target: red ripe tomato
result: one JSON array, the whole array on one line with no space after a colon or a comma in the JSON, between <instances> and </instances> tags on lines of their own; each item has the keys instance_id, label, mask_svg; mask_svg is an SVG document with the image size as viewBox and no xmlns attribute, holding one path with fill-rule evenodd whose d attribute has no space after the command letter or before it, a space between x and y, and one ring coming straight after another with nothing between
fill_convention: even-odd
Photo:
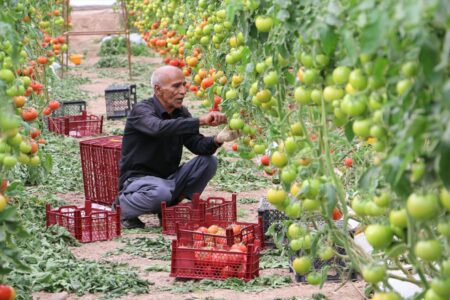
<instances>
[{"instance_id":1,"label":"red ripe tomato","mask_svg":"<svg viewBox=\"0 0 450 300\"><path fill-rule=\"evenodd\" d=\"M46 107L42 112L42 114L46 116L50 115L52 111L50 107Z\"/></svg>"},{"instance_id":2,"label":"red ripe tomato","mask_svg":"<svg viewBox=\"0 0 450 300\"><path fill-rule=\"evenodd\" d=\"M62 44L66 43L65 42L65 37L61 36L58 37L58 42Z\"/></svg>"},{"instance_id":3,"label":"red ripe tomato","mask_svg":"<svg viewBox=\"0 0 450 300\"><path fill-rule=\"evenodd\" d=\"M55 110L59 108L60 108L60 104L59 101L53 100L54 101L50 101L48 106L51 110Z\"/></svg>"},{"instance_id":4,"label":"red ripe tomato","mask_svg":"<svg viewBox=\"0 0 450 300\"><path fill-rule=\"evenodd\" d=\"M345 167L350 168L352 167L353 163L353 162L352 158L347 157L347 158L344 159L344 163Z\"/></svg>"},{"instance_id":5,"label":"red ripe tomato","mask_svg":"<svg viewBox=\"0 0 450 300\"><path fill-rule=\"evenodd\" d=\"M265 166L268 166L270 163L270 157L267 155L263 155L261 158L261 164Z\"/></svg>"},{"instance_id":6,"label":"red ripe tomato","mask_svg":"<svg viewBox=\"0 0 450 300\"><path fill-rule=\"evenodd\" d=\"M38 144L42 144L40 145L45 144L46 140L45 142L45 139L42 139L42 138L38 140Z\"/></svg>"},{"instance_id":7,"label":"red ripe tomato","mask_svg":"<svg viewBox=\"0 0 450 300\"><path fill-rule=\"evenodd\" d=\"M32 121L36 119L38 115L37 110L31 107L29 108L27 108L23 109L22 114L22 116L23 120L28 121Z\"/></svg>"},{"instance_id":8,"label":"red ripe tomato","mask_svg":"<svg viewBox=\"0 0 450 300\"><path fill-rule=\"evenodd\" d=\"M15 290L11 286L5 285L0 285L0 299L3 300L13 300L16 298L16 294Z\"/></svg>"},{"instance_id":9,"label":"red ripe tomato","mask_svg":"<svg viewBox=\"0 0 450 300\"><path fill-rule=\"evenodd\" d=\"M2 179L0 185L0 192L4 192L7 188L9 184L8 180L6 179Z\"/></svg>"},{"instance_id":10,"label":"red ripe tomato","mask_svg":"<svg viewBox=\"0 0 450 300\"><path fill-rule=\"evenodd\" d=\"M173 59L169 61L169 64L173 66L178 67L180 64L178 60L179 59Z\"/></svg>"},{"instance_id":11,"label":"red ripe tomato","mask_svg":"<svg viewBox=\"0 0 450 300\"><path fill-rule=\"evenodd\" d=\"M313 133L310 135L310 140L313 141L315 141L317 139L317 135Z\"/></svg>"},{"instance_id":12,"label":"red ripe tomato","mask_svg":"<svg viewBox=\"0 0 450 300\"><path fill-rule=\"evenodd\" d=\"M164 57L164 61L163 59L164 64L169 64L171 60L171 58L170 57L166 57L165 59Z\"/></svg>"},{"instance_id":13,"label":"red ripe tomato","mask_svg":"<svg viewBox=\"0 0 450 300\"><path fill-rule=\"evenodd\" d=\"M214 95L214 103L215 105L219 105L222 101L222 98L220 96Z\"/></svg>"},{"instance_id":14,"label":"red ripe tomato","mask_svg":"<svg viewBox=\"0 0 450 300\"><path fill-rule=\"evenodd\" d=\"M190 86L190 91L195 92L199 91L198 90L198 86L194 85Z\"/></svg>"},{"instance_id":15,"label":"red ripe tomato","mask_svg":"<svg viewBox=\"0 0 450 300\"><path fill-rule=\"evenodd\" d=\"M238 144L236 143L235 142L232 146L232 150L236 152L238 149Z\"/></svg>"},{"instance_id":16,"label":"red ripe tomato","mask_svg":"<svg viewBox=\"0 0 450 300\"><path fill-rule=\"evenodd\" d=\"M41 56L37 58L37 61L38 63L43 65L47 63L48 62L48 58L44 56Z\"/></svg>"},{"instance_id":17,"label":"red ripe tomato","mask_svg":"<svg viewBox=\"0 0 450 300\"><path fill-rule=\"evenodd\" d=\"M31 154L33 154L37 152L39 147L38 145L35 141L31 141L30 143L31 147Z\"/></svg>"},{"instance_id":18,"label":"red ripe tomato","mask_svg":"<svg viewBox=\"0 0 450 300\"><path fill-rule=\"evenodd\" d=\"M206 89L210 87L214 84L214 79L211 77L210 77L203 79L201 82L201 87L204 89Z\"/></svg>"},{"instance_id":19,"label":"red ripe tomato","mask_svg":"<svg viewBox=\"0 0 450 300\"><path fill-rule=\"evenodd\" d=\"M34 139L40 135L40 130L36 128L32 128L30 129L30 133L31 139L32 137Z\"/></svg>"},{"instance_id":20,"label":"red ripe tomato","mask_svg":"<svg viewBox=\"0 0 450 300\"><path fill-rule=\"evenodd\" d=\"M230 251L239 250L237 251L245 253L249 250L247 248L244 244L240 243L236 243L238 244L233 244L231 248L230 247Z\"/></svg>"},{"instance_id":21,"label":"red ripe tomato","mask_svg":"<svg viewBox=\"0 0 450 300\"><path fill-rule=\"evenodd\" d=\"M195 237L194 235L194 238L195 242L194 240L193 246L194 248L198 248L199 249L205 247L205 242L202 240L195 240Z\"/></svg>"},{"instance_id":22,"label":"red ripe tomato","mask_svg":"<svg viewBox=\"0 0 450 300\"><path fill-rule=\"evenodd\" d=\"M333 220L339 220L341 219L343 215L341 211L337 208L335 207L332 212L332 216Z\"/></svg>"}]
</instances>

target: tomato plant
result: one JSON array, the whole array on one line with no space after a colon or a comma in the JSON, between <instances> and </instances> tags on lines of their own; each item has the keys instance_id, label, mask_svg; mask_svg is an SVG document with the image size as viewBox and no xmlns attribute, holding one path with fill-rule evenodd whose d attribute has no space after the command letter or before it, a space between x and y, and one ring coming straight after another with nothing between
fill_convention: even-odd
<instances>
[{"instance_id":1,"label":"tomato plant","mask_svg":"<svg viewBox=\"0 0 450 300\"><path fill-rule=\"evenodd\" d=\"M315 247L307 247L312 236L321 245L342 247L346 253L345 259L359 271L365 270L369 283L375 286L381 276L369 276L367 266L376 266L381 258L389 270L396 269L402 274L395 277L422 287L428 298L438 292L429 288L431 279L436 278L444 280L450 276L441 274L449 253L448 244L436 246L435 240L445 240L450 204L450 176L447 170L450 163L450 113L448 80L449 76L448 23L449 14L445 0L414 3L404 0L374 4L368 0L357 2L335 1L331 7L328 2L298 1L214 1L210 0L177 2L177 10L168 2L127 0L128 5L133 13L129 20L142 34L150 46L163 56L185 60L191 69L192 82L198 90L197 96L212 106L216 95L221 97L220 110L229 115L230 128L242 129L244 136L238 141L240 154L252 148L254 155L266 155L261 162L277 184L268 188L267 199L293 221L310 225L316 222L318 215L325 224L323 230L307 225L304 233L290 240L290 248L305 250L305 257L317 258ZM375 251L368 253L355 246L349 233L351 219L357 222ZM387 290L375 292L374 299L399 299L398 294ZM337 206L342 214L342 228L335 224ZM411 265L415 280L398 262ZM201 84L205 78L214 78L211 86ZM346 168L344 175L340 176L343 162ZM383 281L393 275L387 271ZM174 38L180 39L174 45L170 41ZM409 12L417 12L412 19Z\"/></svg>"}]
</instances>

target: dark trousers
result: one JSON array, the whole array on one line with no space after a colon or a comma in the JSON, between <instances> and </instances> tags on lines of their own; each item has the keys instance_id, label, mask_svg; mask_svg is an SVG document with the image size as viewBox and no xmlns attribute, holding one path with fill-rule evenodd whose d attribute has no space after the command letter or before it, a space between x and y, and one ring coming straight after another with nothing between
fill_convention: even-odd
<instances>
[{"instance_id":1,"label":"dark trousers","mask_svg":"<svg viewBox=\"0 0 450 300\"><path fill-rule=\"evenodd\" d=\"M183 196L192 199L193 194L202 192L210 180L215 174L217 167L217 158L213 156L197 156L182 166L173 174L166 179L153 176L136 177L127 179L119 195L119 199L121 210L121 219L128 219L137 217L143 214L158 213L161 211L161 203L165 201L169 207L178 203L182 200L179 196Z\"/></svg>"}]
</instances>

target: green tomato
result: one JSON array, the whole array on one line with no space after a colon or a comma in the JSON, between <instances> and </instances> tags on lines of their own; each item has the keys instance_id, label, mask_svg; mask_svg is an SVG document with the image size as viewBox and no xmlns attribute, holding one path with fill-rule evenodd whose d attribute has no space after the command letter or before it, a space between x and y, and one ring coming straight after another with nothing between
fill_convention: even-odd
<instances>
[{"instance_id":1,"label":"green tomato","mask_svg":"<svg viewBox=\"0 0 450 300\"><path fill-rule=\"evenodd\" d=\"M264 82L267 87L272 87L279 83L279 77L277 72L276 71L272 71L268 73L263 79Z\"/></svg>"},{"instance_id":2,"label":"green tomato","mask_svg":"<svg viewBox=\"0 0 450 300\"><path fill-rule=\"evenodd\" d=\"M257 154L263 154L265 152L266 146L265 144L255 144L253 148L253 151Z\"/></svg>"},{"instance_id":3,"label":"green tomato","mask_svg":"<svg viewBox=\"0 0 450 300\"><path fill-rule=\"evenodd\" d=\"M369 216L380 216L384 214L385 212L385 208L378 206L375 202L369 201L365 204L365 214Z\"/></svg>"},{"instance_id":4,"label":"green tomato","mask_svg":"<svg viewBox=\"0 0 450 300\"><path fill-rule=\"evenodd\" d=\"M376 125L372 125L370 129L370 136L372 136L378 139L381 139L386 137L386 133L382 126Z\"/></svg>"},{"instance_id":5,"label":"green tomato","mask_svg":"<svg viewBox=\"0 0 450 300\"><path fill-rule=\"evenodd\" d=\"M407 210L411 217L417 220L423 221L424 220L429 220L433 218L439 211L439 206L437 196L430 194L425 196L419 195L413 193L408 197L407 202Z\"/></svg>"},{"instance_id":6,"label":"green tomato","mask_svg":"<svg viewBox=\"0 0 450 300\"><path fill-rule=\"evenodd\" d=\"M319 80L320 76L318 71L315 69L309 69L305 71L303 75L304 82L306 85L310 85L315 83Z\"/></svg>"},{"instance_id":7,"label":"green tomato","mask_svg":"<svg viewBox=\"0 0 450 300\"><path fill-rule=\"evenodd\" d=\"M316 104L321 104L322 92L321 90L317 89L313 89L311 92L311 97L312 101Z\"/></svg>"},{"instance_id":8,"label":"green tomato","mask_svg":"<svg viewBox=\"0 0 450 300\"><path fill-rule=\"evenodd\" d=\"M287 156L283 153L278 151L276 151L272 154L271 159L271 163L276 167L281 168L285 166L287 164L288 160Z\"/></svg>"},{"instance_id":9,"label":"green tomato","mask_svg":"<svg viewBox=\"0 0 450 300\"><path fill-rule=\"evenodd\" d=\"M243 120L239 118L234 118L230 120L230 122L229 127L234 130L238 130L243 129L243 128L245 124Z\"/></svg>"},{"instance_id":10,"label":"green tomato","mask_svg":"<svg viewBox=\"0 0 450 300\"><path fill-rule=\"evenodd\" d=\"M325 101L327 102L331 102L335 100L341 99L344 95L344 91L343 89L332 86L327 86L323 91L323 96Z\"/></svg>"},{"instance_id":11,"label":"green tomato","mask_svg":"<svg viewBox=\"0 0 450 300\"><path fill-rule=\"evenodd\" d=\"M312 99L311 98L311 91L308 89L303 88L305 87L297 87L296 90L295 88L294 97L297 103L305 105L310 104Z\"/></svg>"},{"instance_id":12,"label":"green tomato","mask_svg":"<svg viewBox=\"0 0 450 300\"><path fill-rule=\"evenodd\" d=\"M285 169L284 167L281 173L281 181L286 184L290 184L291 183L295 180L297 175L294 169L286 167Z\"/></svg>"},{"instance_id":13,"label":"green tomato","mask_svg":"<svg viewBox=\"0 0 450 300\"><path fill-rule=\"evenodd\" d=\"M299 218L301 214L301 205L299 201L294 201L294 202L287 206L285 210L285 213L288 217L293 218Z\"/></svg>"},{"instance_id":14,"label":"green tomato","mask_svg":"<svg viewBox=\"0 0 450 300\"><path fill-rule=\"evenodd\" d=\"M450 222L442 222L438 224L437 229L440 234L446 237L450 237Z\"/></svg>"},{"instance_id":15,"label":"green tomato","mask_svg":"<svg viewBox=\"0 0 450 300\"><path fill-rule=\"evenodd\" d=\"M292 124L290 127L292 134L292 135L297 136L302 136L303 134L303 130L300 122L295 122L297 123Z\"/></svg>"},{"instance_id":16,"label":"green tomato","mask_svg":"<svg viewBox=\"0 0 450 300\"><path fill-rule=\"evenodd\" d=\"M268 32L272 29L273 25L273 21L271 17L269 16L265 16L261 15L256 17L255 22L256 27L259 32Z\"/></svg>"},{"instance_id":17,"label":"green tomato","mask_svg":"<svg viewBox=\"0 0 450 300\"><path fill-rule=\"evenodd\" d=\"M292 251L297 251L301 249L302 247L302 242L298 239L294 239L289 242L289 246Z\"/></svg>"},{"instance_id":18,"label":"green tomato","mask_svg":"<svg viewBox=\"0 0 450 300\"><path fill-rule=\"evenodd\" d=\"M448 210L450 210L450 191L449 191L445 188L441 188L440 193L440 201L443 206Z\"/></svg>"},{"instance_id":19,"label":"green tomato","mask_svg":"<svg viewBox=\"0 0 450 300\"><path fill-rule=\"evenodd\" d=\"M425 172L425 168L426 168L425 164L423 161L419 161L419 162L414 163L411 168L411 174L410 179L413 183L419 181L423 176Z\"/></svg>"},{"instance_id":20,"label":"green tomato","mask_svg":"<svg viewBox=\"0 0 450 300\"><path fill-rule=\"evenodd\" d=\"M404 79L397 82L396 89L398 95L400 96L402 95L412 86L413 82L411 79Z\"/></svg>"},{"instance_id":21,"label":"green tomato","mask_svg":"<svg viewBox=\"0 0 450 300\"><path fill-rule=\"evenodd\" d=\"M408 62L404 64L403 64L401 68L401 74L407 78L410 78L416 75L417 74L418 66L416 62Z\"/></svg>"},{"instance_id":22,"label":"green tomato","mask_svg":"<svg viewBox=\"0 0 450 300\"><path fill-rule=\"evenodd\" d=\"M352 71L349 76L349 82L351 86L355 89L359 91L364 90L367 86L367 79L364 75L361 69L356 69Z\"/></svg>"},{"instance_id":23,"label":"green tomato","mask_svg":"<svg viewBox=\"0 0 450 300\"><path fill-rule=\"evenodd\" d=\"M425 293L424 300L446 300L447 298L440 297L436 292L435 294L435 291L431 289L430 289Z\"/></svg>"},{"instance_id":24,"label":"green tomato","mask_svg":"<svg viewBox=\"0 0 450 300\"><path fill-rule=\"evenodd\" d=\"M374 199L373 199L376 204L381 207L385 207L389 206L391 199L390 195L388 192L384 192L379 195L374 197Z\"/></svg>"},{"instance_id":25,"label":"green tomato","mask_svg":"<svg viewBox=\"0 0 450 300\"><path fill-rule=\"evenodd\" d=\"M367 138L370 134L370 128L372 124L372 121L369 119L364 119L362 120L355 120L352 126L353 131L357 137Z\"/></svg>"},{"instance_id":26,"label":"green tomato","mask_svg":"<svg viewBox=\"0 0 450 300\"><path fill-rule=\"evenodd\" d=\"M304 256L295 258L292 263L292 267L295 272L302 275L308 273L312 266L312 261L309 257Z\"/></svg>"},{"instance_id":27,"label":"green tomato","mask_svg":"<svg viewBox=\"0 0 450 300\"><path fill-rule=\"evenodd\" d=\"M14 167L17 163L17 161L16 157L10 155L6 155L3 160L3 166L7 169Z\"/></svg>"},{"instance_id":28,"label":"green tomato","mask_svg":"<svg viewBox=\"0 0 450 300\"><path fill-rule=\"evenodd\" d=\"M322 68L328 65L329 61L329 57L323 54L317 54L315 58L316 66L320 68Z\"/></svg>"},{"instance_id":29,"label":"green tomato","mask_svg":"<svg viewBox=\"0 0 450 300\"><path fill-rule=\"evenodd\" d=\"M318 200L308 199L304 199L302 202L303 209L307 211L312 211L316 210L320 208L320 201Z\"/></svg>"},{"instance_id":30,"label":"green tomato","mask_svg":"<svg viewBox=\"0 0 450 300\"><path fill-rule=\"evenodd\" d=\"M344 112L345 113L350 116L358 116L364 113L366 109L366 105L364 101L364 98L357 98L356 96L352 95L346 95L341 103L341 108Z\"/></svg>"},{"instance_id":31,"label":"green tomato","mask_svg":"<svg viewBox=\"0 0 450 300\"><path fill-rule=\"evenodd\" d=\"M350 73L350 69L348 67L344 66L339 66L333 70L332 76L334 84L342 85L346 84L348 82Z\"/></svg>"},{"instance_id":32,"label":"green tomato","mask_svg":"<svg viewBox=\"0 0 450 300\"><path fill-rule=\"evenodd\" d=\"M383 249L389 246L392 242L393 237L393 233L392 229L388 226L379 224L371 224L366 228L365 232L365 236L370 245L375 249Z\"/></svg>"},{"instance_id":33,"label":"green tomato","mask_svg":"<svg viewBox=\"0 0 450 300\"><path fill-rule=\"evenodd\" d=\"M366 215L366 211L365 209L366 205L366 201L364 201L357 197L356 197L352 200L351 205L352 209L354 210L356 214L360 216L364 216Z\"/></svg>"},{"instance_id":34,"label":"green tomato","mask_svg":"<svg viewBox=\"0 0 450 300\"><path fill-rule=\"evenodd\" d=\"M4 69L0 69L0 80L2 80L8 84L13 82L15 78L15 77L14 73L11 70L3 68Z\"/></svg>"},{"instance_id":35,"label":"green tomato","mask_svg":"<svg viewBox=\"0 0 450 300\"><path fill-rule=\"evenodd\" d=\"M445 278L447 279L441 278L434 278L431 283L431 289L438 295L445 298L449 298L450 296L450 278Z\"/></svg>"},{"instance_id":36,"label":"green tomato","mask_svg":"<svg viewBox=\"0 0 450 300\"><path fill-rule=\"evenodd\" d=\"M368 266L365 266L362 271L362 274L365 281L372 284L376 284L377 283L384 280L386 276L386 269L385 265L372 265Z\"/></svg>"},{"instance_id":37,"label":"green tomato","mask_svg":"<svg viewBox=\"0 0 450 300\"><path fill-rule=\"evenodd\" d=\"M439 260L442 255L442 247L439 241L437 240L423 240L425 241L421 241L417 242L414 248L414 254L418 257L425 261L435 261Z\"/></svg>"},{"instance_id":38,"label":"green tomato","mask_svg":"<svg viewBox=\"0 0 450 300\"><path fill-rule=\"evenodd\" d=\"M289 137L285 140L284 144L286 153L289 155L292 155L297 152L298 148L297 144L294 138L293 137Z\"/></svg>"},{"instance_id":39,"label":"green tomato","mask_svg":"<svg viewBox=\"0 0 450 300\"><path fill-rule=\"evenodd\" d=\"M407 219L407 214L406 209L400 209L398 210L392 210L389 215L389 220L391 225L402 228L406 228L408 224Z\"/></svg>"},{"instance_id":40,"label":"green tomato","mask_svg":"<svg viewBox=\"0 0 450 300\"><path fill-rule=\"evenodd\" d=\"M307 68L312 68L314 65L313 57L305 52L304 51L301 55L300 60L303 66Z\"/></svg>"},{"instance_id":41,"label":"green tomato","mask_svg":"<svg viewBox=\"0 0 450 300\"><path fill-rule=\"evenodd\" d=\"M311 284L312 285L318 285L322 283L323 281L323 279L320 273L316 272L312 272L308 274L306 278L307 282Z\"/></svg>"},{"instance_id":42,"label":"green tomato","mask_svg":"<svg viewBox=\"0 0 450 300\"><path fill-rule=\"evenodd\" d=\"M319 250L319 257L323 260L325 261L331 259L334 255L334 251L332 247L328 246L325 247L320 249Z\"/></svg>"}]
</instances>

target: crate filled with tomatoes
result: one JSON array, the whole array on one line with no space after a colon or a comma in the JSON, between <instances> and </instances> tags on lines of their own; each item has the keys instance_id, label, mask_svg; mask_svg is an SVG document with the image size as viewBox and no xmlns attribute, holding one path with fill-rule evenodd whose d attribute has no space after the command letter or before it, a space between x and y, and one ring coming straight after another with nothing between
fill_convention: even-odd
<instances>
[{"instance_id":1,"label":"crate filled with tomatoes","mask_svg":"<svg viewBox=\"0 0 450 300\"><path fill-rule=\"evenodd\" d=\"M180 228L182 228L188 224L199 226L203 225L207 214L211 215L213 221L223 221L232 222L237 220L236 193L232 194L231 199L226 199L223 197L210 197L203 199L199 196L201 195L197 193L193 195L192 201L178 204L174 206L168 207L165 201L161 204L162 224L162 233L171 235L176 234L175 228L177 223Z\"/></svg>"},{"instance_id":2,"label":"crate filled with tomatoes","mask_svg":"<svg viewBox=\"0 0 450 300\"><path fill-rule=\"evenodd\" d=\"M195 223L188 223L181 228L177 223L176 228L176 233L177 239L181 244L190 246L202 244L205 246L211 245L232 246L233 244L240 243L247 245L252 244L257 247L262 248L264 247L264 234L262 230L262 218L258 217L258 223L240 222L216 221L213 219L211 214L206 214L205 221L200 227Z\"/></svg>"},{"instance_id":3,"label":"crate filled with tomatoes","mask_svg":"<svg viewBox=\"0 0 450 300\"><path fill-rule=\"evenodd\" d=\"M240 278L248 281L259 276L259 268L260 248L252 244L246 245L242 243L235 243L230 246L212 241L207 244L202 241L195 241L192 245L191 243L185 244L182 241L172 240L172 247L171 270L170 276L180 278L204 279L205 278L223 280L232 277Z\"/></svg>"}]
</instances>

